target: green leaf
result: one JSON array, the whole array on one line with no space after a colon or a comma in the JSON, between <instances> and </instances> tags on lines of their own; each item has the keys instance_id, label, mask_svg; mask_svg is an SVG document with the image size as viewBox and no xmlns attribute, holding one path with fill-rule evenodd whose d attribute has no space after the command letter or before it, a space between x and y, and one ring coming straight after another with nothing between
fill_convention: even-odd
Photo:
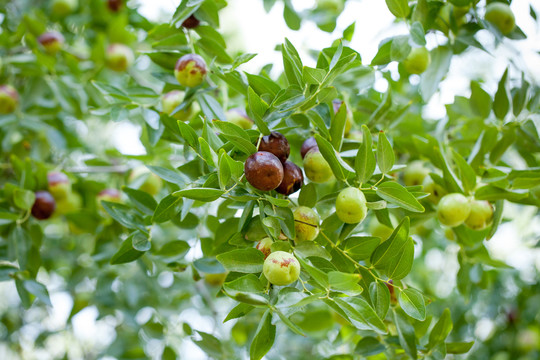
<instances>
[{"instance_id":1,"label":"green leaf","mask_svg":"<svg viewBox=\"0 0 540 360\"><path fill-rule=\"evenodd\" d=\"M344 252L357 261L368 259L376 248L380 243L381 239L377 237L368 237L354 236L349 238L344 241Z\"/></svg>"},{"instance_id":2,"label":"green leaf","mask_svg":"<svg viewBox=\"0 0 540 360\"><path fill-rule=\"evenodd\" d=\"M371 283L369 289L369 293L371 301L374 306L376 312L380 319L385 319L387 313L389 309L391 296L388 287L384 283L377 281Z\"/></svg>"},{"instance_id":3,"label":"green leaf","mask_svg":"<svg viewBox=\"0 0 540 360\"><path fill-rule=\"evenodd\" d=\"M16 188L13 193L13 200L16 206L21 209L25 210L29 210L33 206L35 199L35 195L33 191L17 188Z\"/></svg>"},{"instance_id":4,"label":"green leaf","mask_svg":"<svg viewBox=\"0 0 540 360\"><path fill-rule=\"evenodd\" d=\"M133 246L133 239L135 235L133 234L122 242L120 249L113 255L110 261L110 264L113 265L126 263L134 261L143 255L146 252L136 250ZM143 235L137 232L138 235Z\"/></svg>"},{"instance_id":5,"label":"green leaf","mask_svg":"<svg viewBox=\"0 0 540 360\"><path fill-rule=\"evenodd\" d=\"M272 312L268 309L264 314L262 318L256 331L250 347L250 360L258 360L262 359L267 352L272 348L275 339L276 331L276 326L271 323L272 317Z\"/></svg>"},{"instance_id":6,"label":"green leaf","mask_svg":"<svg viewBox=\"0 0 540 360\"><path fill-rule=\"evenodd\" d=\"M366 125L362 125L363 142L359 148L355 160L355 167L357 178L362 184L370 180L376 168L376 162L372 147L372 139L370 131Z\"/></svg>"},{"instance_id":7,"label":"green leaf","mask_svg":"<svg viewBox=\"0 0 540 360\"><path fill-rule=\"evenodd\" d=\"M446 343L446 349L447 353L452 354L464 354L468 352L472 347L474 345L474 341L470 341L472 342L456 342Z\"/></svg>"},{"instance_id":8,"label":"green leaf","mask_svg":"<svg viewBox=\"0 0 540 360\"><path fill-rule=\"evenodd\" d=\"M451 331L453 327L450 311L447 307L443 312L440 318L431 331L429 338L428 349L432 348L445 340Z\"/></svg>"},{"instance_id":9,"label":"green leaf","mask_svg":"<svg viewBox=\"0 0 540 360\"><path fill-rule=\"evenodd\" d=\"M395 229L389 238L376 248L371 257L371 264L377 268L386 268L393 258L399 255L405 246L409 238L409 233L410 221L408 217L405 217Z\"/></svg>"},{"instance_id":10,"label":"green leaf","mask_svg":"<svg viewBox=\"0 0 540 360\"><path fill-rule=\"evenodd\" d=\"M259 130L264 135L269 135L270 131L267 125L263 120L263 117L267 110L268 106L251 87L248 87L247 94L249 109L252 115L253 120L255 124Z\"/></svg>"},{"instance_id":11,"label":"green leaf","mask_svg":"<svg viewBox=\"0 0 540 360\"><path fill-rule=\"evenodd\" d=\"M303 68L301 60L297 51L289 40L285 38L285 43L282 45L281 50L283 59L283 63L285 74L289 84L293 85L297 85L303 88L302 72L302 68Z\"/></svg>"},{"instance_id":12,"label":"green leaf","mask_svg":"<svg viewBox=\"0 0 540 360\"><path fill-rule=\"evenodd\" d=\"M230 320L242 317L249 313L251 311L255 308L251 305L243 303L240 303L232 309L226 317L223 322L224 323Z\"/></svg>"},{"instance_id":13,"label":"green leaf","mask_svg":"<svg viewBox=\"0 0 540 360\"><path fill-rule=\"evenodd\" d=\"M493 110L496 117L500 119L504 119L509 110L510 106L510 101L507 87L508 67L504 73L500 80L498 85L498 89L495 95L493 105Z\"/></svg>"},{"instance_id":14,"label":"green leaf","mask_svg":"<svg viewBox=\"0 0 540 360\"><path fill-rule=\"evenodd\" d=\"M395 157L394 152L391 145L383 131L382 130L379 134L377 149L377 163L381 172L381 173L385 174L389 172L392 168L395 161Z\"/></svg>"},{"instance_id":15,"label":"green leaf","mask_svg":"<svg viewBox=\"0 0 540 360\"><path fill-rule=\"evenodd\" d=\"M343 32L343 36L342 34L343 39L350 42L351 41L354 34L356 22L352 22Z\"/></svg>"},{"instance_id":16,"label":"green leaf","mask_svg":"<svg viewBox=\"0 0 540 360\"><path fill-rule=\"evenodd\" d=\"M361 297L348 297L346 298L334 298L335 301L351 320L354 326L360 330L373 330L380 334L386 334L387 332L386 326L366 300Z\"/></svg>"},{"instance_id":17,"label":"green leaf","mask_svg":"<svg viewBox=\"0 0 540 360\"><path fill-rule=\"evenodd\" d=\"M41 301L47 305L52 307L52 304L50 300L49 294L45 285L33 280L24 280L23 283L24 288L30 293L35 296Z\"/></svg>"},{"instance_id":18,"label":"green leaf","mask_svg":"<svg viewBox=\"0 0 540 360\"><path fill-rule=\"evenodd\" d=\"M393 257L388 263L385 270L385 271L389 279L400 280L408 275L412 268L414 256L414 245L413 241L410 237L405 243L400 253Z\"/></svg>"},{"instance_id":19,"label":"green leaf","mask_svg":"<svg viewBox=\"0 0 540 360\"><path fill-rule=\"evenodd\" d=\"M410 34L413 41L417 44L421 46L426 46L425 33L423 26L419 21L415 21L412 25L410 30Z\"/></svg>"},{"instance_id":20,"label":"green leaf","mask_svg":"<svg viewBox=\"0 0 540 360\"><path fill-rule=\"evenodd\" d=\"M332 119L330 129L331 143L334 148L340 152L342 144L346 125L347 115L348 110L345 102L341 102L341 104L337 112Z\"/></svg>"},{"instance_id":21,"label":"green leaf","mask_svg":"<svg viewBox=\"0 0 540 360\"><path fill-rule=\"evenodd\" d=\"M254 154L257 150L256 146L252 144L251 140L248 134L245 130L234 124L229 122L223 121L213 121L214 124L223 135L226 139L233 143L238 149L248 155Z\"/></svg>"},{"instance_id":22,"label":"green leaf","mask_svg":"<svg viewBox=\"0 0 540 360\"><path fill-rule=\"evenodd\" d=\"M413 326L409 323L406 317L401 311L397 310L398 311L394 311L394 320L398 334L399 342L402 347L405 351L411 358L416 360L418 356L417 355L416 341L415 330Z\"/></svg>"},{"instance_id":23,"label":"green leaf","mask_svg":"<svg viewBox=\"0 0 540 360\"><path fill-rule=\"evenodd\" d=\"M224 112L221 106L217 100L207 93L199 93L197 96L199 104L205 116L210 120L219 120L226 121L226 117Z\"/></svg>"},{"instance_id":24,"label":"green leaf","mask_svg":"<svg viewBox=\"0 0 540 360\"><path fill-rule=\"evenodd\" d=\"M357 344L355 348L354 352L359 354L363 356L371 356L376 355L382 352L386 349L384 345L376 338L370 336L366 336L361 339Z\"/></svg>"},{"instance_id":25,"label":"green leaf","mask_svg":"<svg viewBox=\"0 0 540 360\"><path fill-rule=\"evenodd\" d=\"M170 220L180 212L180 206L182 203L182 198L170 194L163 198L157 206L152 219L152 222L158 223L162 223Z\"/></svg>"},{"instance_id":26,"label":"green leaf","mask_svg":"<svg viewBox=\"0 0 540 360\"><path fill-rule=\"evenodd\" d=\"M360 294L362 291L362 287L358 283L360 279L360 274L353 274L335 271L328 272L328 277L330 288L333 290L345 293L351 296Z\"/></svg>"},{"instance_id":27,"label":"green leaf","mask_svg":"<svg viewBox=\"0 0 540 360\"><path fill-rule=\"evenodd\" d=\"M137 208L147 215L153 215L155 210L156 210L157 204L156 200L149 194L145 192L140 190L134 189L124 186L122 190L129 198L134 204Z\"/></svg>"},{"instance_id":28,"label":"green leaf","mask_svg":"<svg viewBox=\"0 0 540 360\"><path fill-rule=\"evenodd\" d=\"M439 85L442 79L447 75L449 70L453 52L450 48L444 46L440 46L430 51L431 59L431 63L427 70L422 74L420 84L420 91L423 99L426 104L433 95L439 89Z\"/></svg>"},{"instance_id":29,"label":"green leaf","mask_svg":"<svg viewBox=\"0 0 540 360\"><path fill-rule=\"evenodd\" d=\"M315 136L320 152L328 163L336 177L341 180L345 180L346 179L353 174L354 170L344 161L343 161L339 155L330 143L319 135L317 133Z\"/></svg>"},{"instance_id":30,"label":"green leaf","mask_svg":"<svg viewBox=\"0 0 540 360\"><path fill-rule=\"evenodd\" d=\"M198 150L198 137L196 133L190 125L182 121L178 121L177 123L180 131L181 136L184 138L188 145L196 151Z\"/></svg>"},{"instance_id":31,"label":"green leaf","mask_svg":"<svg viewBox=\"0 0 540 360\"><path fill-rule=\"evenodd\" d=\"M12 275L20 269L16 266L16 265L3 260L0 260L0 282L5 281L12 280Z\"/></svg>"},{"instance_id":32,"label":"green leaf","mask_svg":"<svg viewBox=\"0 0 540 360\"><path fill-rule=\"evenodd\" d=\"M392 14L398 18L406 18L410 12L410 8L407 0L385 0L388 8Z\"/></svg>"},{"instance_id":33,"label":"green leaf","mask_svg":"<svg viewBox=\"0 0 540 360\"><path fill-rule=\"evenodd\" d=\"M161 178L166 181L177 185L181 187L185 186L186 182L183 174L176 171L161 167L157 166L147 166L148 169ZM198 142L196 137L194 141Z\"/></svg>"},{"instance_id":34,"label":"green leaf","mask_svg":"<svg viewBox=\"0 0 540 360\"><path fill-rule=\"evenodd\" d=\"M185 189L174 192L172 195L178 197L182 197L186 198L200 201L205 202L211 202L216 200L220 198L224 194L223 190L211 188L192 188L190 189Z\"/></svg>"},{"instance_id":35,"label":"green leaf","mask_svg":"<svg viewBox=\"0 0 540 360\"><path fill-rule=\"evenodd\" d=\"M302 19L296 12L289 1L285 1L283 15L283 17L287 26L292 30L299 30L301 25L301 21Z\"/></svg>"},{"instance_id":36,"label":"green leaf","mask_svg":"<svg viewBox=\"0 0 540 360\"><path fill-rule=\"evenodd\" d=\"M306 206L312 208L317 204L317 193L315 184L311 182L307 184L302 186L299 195L298 200L298 204L301 206Z\"/></svg>"},{"instance_id":37,"label":"green leaf","mask_svg":"<svg viewBox=\"0 0 540 360\"><path fill-rule=\"evenodd\" d=\"M420 213L425 211L424 207L420 204L416 198L405 188L398 183L392 181L388 181L383 183L378 186L376 191L377 195L388 202L399 206L406 210L413 212L418 212Z\"/></svg>"},{"instance_id":38,"label":"green leaf","mask_svg":"<svg viewBox=\"0 0 540 360\"><path fill-rule=\"evenodd\" d=\"M102 201L101 203L106 212L115 220L124 226L131 229L137 229L141 230L145 232L147 231L142 223L142 219L136 214L132 210L131 212L132 208L122 204L114 202Z\"/></svg>"},{"instance_id":39,"label":"green leaf","mask_svg":"<svg viewBox=\"0 0 540 360\"><path fill-rule=\"evenodd\" d=\"M475 190L476 184L476 175L473 169L465 160L460 154L453 150L453 156L454 160L458 167L458 173L464 189L466 193L470 193Z\"/></svg>"},{"instance_id":40,"label":"green leaf","mask_svg":"<svg viewBox=\"0 0 540 360\"><path fill-rule=\"evenodd\" d=\"M413 318L417 320L421 321L425 320L426 316L426 310L425 301L423 295L417 290L412 288L408 288L401 291L399 291L398 298L399 303L404 312Z\"/></svg>"},{"instance_id":41,"label":"green leaf","mask_svg":"<svg viewBox=\"0 0 540 360\"><path fill-rule=\"evenodd\" d=\"M474 113L483 118L487 118L491 112L492 104L492 100L490 95L484 90L481 87L476 81L471 81L471 89L470 106Z\"/></svg>"},{"instance_id":42,"label":"green leaf","mask_svg":"<svg viewBox=\"0 0 540 360\"><path fill-rule=\"evenodd\" d=\"M234 250L217 255L217 260L229 271L234 271L244 273L258 273L262 271L264 256L262 252L254 248L246 248L244 249L240 249Z\"/></svg>"},{"instance_id":43,"label":"green leaf","mask_svg":"<svg viewBox=\"0 0 540 360\"><path fill-rule=\"evenodd\" d=\"M495 204L495 210L492 224L487 236L486 237L487 240L491 239L496 232L498 228L498 227L502 221L503 210L504 206L504 201L502 200L497 200Z\"/></svg>"},{"instance_id":44,"label":"green leaf","mask_svg":"<svg viewBox=\"0 0 540 360\"><path fill-rule=\"evenodd\" d=\"M317 85L323 82L324 79L326 75L326 71L323 69L312 68L304 65L303 69L302 74L303 81L307 84L312 84Z\"/></svg>"}]
</instances>

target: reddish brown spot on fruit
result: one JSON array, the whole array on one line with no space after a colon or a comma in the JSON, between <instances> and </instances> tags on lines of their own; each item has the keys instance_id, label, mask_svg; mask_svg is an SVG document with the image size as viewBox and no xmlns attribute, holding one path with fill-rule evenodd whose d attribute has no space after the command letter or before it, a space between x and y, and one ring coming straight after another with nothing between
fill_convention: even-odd
<instances>
[{"instance_id":1,"label":"reddish brown spot on fruit","mask_svg":"<svg viewBox=\"0 0 540 360\"><path fill-rule=\"evenodd\" d=\"M102 190L98 195L98 197L102 197L117 198L119 199L121 196L119 190L111 188L109 188Z\"/></svg>"},{"instance_id":2,"label":"reddish brown spot on fruit","mask_svg":"<svg viewBox=\"0 0 540 360\"><path fill-rule=\"evenodd\" d=\"M283 166L276 156L266 151L260 151L253 154L246 160L244 168L246 178L251 185L256 188L263 191L268 191L276 189L279 186L283 179Z\"/></svg>"},{"instance_id":3,"label":"reddish brown spot on fruit","mask_svg":"<svg viewBox=\"0 0 540 360\"><path fill-rule=\"evenodd\" d=\"M304 158L306 154L310 149L318 147L317 143L314 137L309 137L311 138L306 139L303 144L301 148L301 154L302 158Z\"/></svg>"},{"instance_id":4,"label":"reddish brown spot on fruit","mask_svg":"<svg viewBox=\"0 0 540 360\"><path fill-rule=\"evenodd\" d=\"M108 0L107 3L107 5L110 11L114 12L118 12L122 6L122 0Z\"/></svg>"},{"instance_id":5,"label":"reddish brown spot on fruit","mask_svg":"<svg viewBox=\"0 0 540 360\"><path fill-rule=\"evenodd\" d=\"M262 137L259 147L259 151L265 151L269 152L273 154L283 163L286 161L290 153L290 146L285 136L278 132L271 132L271 134Z\"/></svg>"},{"instance_id":6,"label":"reddish brown spot on fruit","mask_svg":"<svg viewBox=\"0 0 540 360\"><path fill-rule=\"evenodd\" d=\"M31 212L34 217L39 220L44 220L50 218L54 212L56 205L55 199L53 197L49 192L45 191L37 191L35 194L35 201L32 207Z\"/></svg>"},{"instance_id":7,"label":"reddish brown spot on fruit","mask_svg":"<svg viewBox=\"0 0 540 360\"><path fill-rule=\"evenodd\" d=\"M194 63L193 68L190 72L195 75L198 72L202 73L204 76L207 72L206 64L204 60L200 55L196 54L186 54L179 59L176 64L175 70L180 71L184 70L192 61Z\"/></svg>"},{"instance_id":8,"label":"reddish brown spot on fruit","mask_svg":"<svg viewBox=\"0 0 540 360\"><path fill-rule=\"evenodd\" d=\"M200 23L200 22L193 14L187 18L182 24L183 27L190 29L196 28Z\"/></svg>"},{"instance_id":9,"label":"reddish brown spot on fruit","mask_svg":"<svg viewBox=\"0 0 540 360\"><path fill-rule=\"evenodd\" d=\"M297 165L290 161L286 161L283 165L284 175L283 180L276 190L279 194L280 193L284 195L289 195L299 190L303 184L303 174L301 169Z\"/></svg>"},{"instance_id":10,"label":"reddish brown spot on fruit","mask_svg":"<svg viewBox=\"0 0 540 360\"><path fill-rule=\"evenodd\" d=\"M38 37L38 41L44 46L58 42L62 43L64 42L64 38L62 34L58 32L54 31L49 32L45 33Z\"/></svg>"}]
</instances>

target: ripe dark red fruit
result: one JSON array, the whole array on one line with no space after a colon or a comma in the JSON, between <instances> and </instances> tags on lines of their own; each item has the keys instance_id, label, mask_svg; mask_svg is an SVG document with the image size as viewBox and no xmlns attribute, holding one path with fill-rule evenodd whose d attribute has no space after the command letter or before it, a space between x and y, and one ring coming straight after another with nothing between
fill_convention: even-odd
<instances>
[{"instance_id":1,"label":"ripe dark red fruit","mask_svg":"<svg viewBox=\"0 0 540 360\"><path fill-rule=\"evenodd\" d=\"M200 22L192 13L182 24L182 26L188 29L192 29L197 27L200 23Z\"/></svg>"},{"instance_id":2,"label":"ripe dark red fruit","mask_svg":"<svg viewBox=\"0 0 540 360\"><path fill-rule=\"evenodd\" d=\"M244 168L246 179L254 188L264 191L268 191L276 189L280 185L283 180L284 175L283 166L279 159L271 153L264 151L260 151L249 156L245 163Z\"/></svg>"},{"instance_id":3,"label":"ripe dark red fruit","mask_svg":"<svg viewBox=\"0 0 540 360\"><path fill-rule=\"evenodd\" d=\"M54 31L44 33L38 37L38 42L44 47L45 51L51 54L57 53L62 47L64 43L64 38L61 33Z\"/></svg>"},{"instance_id":4,"label":"ripe dark red fruit","mask_svg":"<svg viewBox=\"0 0 540 360\"><path fill-rule=\"evenodd\" d=\"M314 137L309 137L311 138L306 139L302 145L301 149L301 153L302 159L304 158L307 152L311 149L315 147L318 147L317 143Z\"/></svg>"},{"instance_id":5,"label":"ripe dark red fruit","mask_svg":"<svg viewBox=\"0 0 540 360\"><path fill-rule=\"evenodd\" d=\"M44 220L50 218L54 212L56 207L56 202L52 195L47 191L37 191L35 194L35 201L32 207L31 212L34 217L39 220Z\"/></svg>"},{"instance_id":6,"label":"ripe dark red fruit","mask_svg":"<svg viewBox=\"0 0 540 360\"><path fill-rule=\"evenodd\" d=\"M114 12L118 12L122 6L122 0L107 0L107 5L110 11Z\"/></svg>"},{"instance_id":7,"label":"ripe dark red fruit","mask_svg":"<svg viewBox=\"0 0 540 360\"><path fill-rule=\"evenodd\" d=\"M297 165L290 161L286 161L283 165L284 175L283 180L276 190L279 193L285 195L289 195L299 190L303 184L303 174L301 169Z\"/></svg>"},{"instance_id":8,"label":"ripe dark red fruit","mask_svg":"<svg viewBox=\"0 0 540 360\"><path fill-rule=\"evenodd\" d=\"M286 161L290 153L290 146L285 136L278 132L271 132L270 135L263 136L260 143L258 151L264 151L269 152L273 154L283 163Z\"/></svg>"}]
</instances>

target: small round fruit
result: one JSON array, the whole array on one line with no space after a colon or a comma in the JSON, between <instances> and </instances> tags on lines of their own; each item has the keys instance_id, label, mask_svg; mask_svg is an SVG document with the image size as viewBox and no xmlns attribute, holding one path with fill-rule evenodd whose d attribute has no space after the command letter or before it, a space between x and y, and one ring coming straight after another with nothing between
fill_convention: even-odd
<instances>
[{"instance_id":1,"label":"small round fruit","mask_svg":"<svg viewBox=\"0 0 540 360\"><path fill-rule=\"evenodd\" d=\"M44 33L38 37L38 41L44 48L46 52L50 54L54 54L61 50L65 41L63 36L61 33L54 31Z\"/></svg>"},{"instance_id":2,"label":"small round fruit","mask_svg":"<svg viewBox=\"0 0 540 360\"><path fill-rule=\"evenodd\" d=\"M254 187L259 190L266 191L270 191L275 189L280 185L283 180L284 175L283 166L279 159L274 155L268 152L263 151L259 151L249 156L244 165L244 170L247 181Z\"/></svg>"},{"instance_id":3,"label":"small round fruit","mask_svg":"<svg viewBox=\"0 0 540 360\"><path fill-rule=\"evenodd\" d=\"M107 6L109 10L113 12L119 12L122 6L122 0L107 0Z\"/></svg>"},{"instance_id":4,"label":"small round fruit","mask_svg":"<svg viewBox=\"0 0 540 360\"><path fill-rule=\"evenodd\" d=\"M56 203L54 197L47 191L37 191L35 194L35 201L31 209L31 213L36 219L40 220L44 220L50 218L53 214L56 207Z\"/></svg>"},{"instance_id":5,"label":"small round fruit","mask_svg":"<svg viewBox=\"0 0 540 360\"><path fill-rule=\"evenodd\" d=\"M204 278L206 283L207 283L212 286L220 286L224 283L228 273L219 273L217 274L205 274Z\"/></svg>"},{"instance_id":6,"label":"small round fruit","mask_svg":"<svg viewBox=\"0 0 540 360\"><path fill-rule=\"evenodd\" d=\"M56 208L56 214L62 215L74 212L81 209L82 205L82 197L77 193L73 192L69 192L66 197L58 200Z\"/></svg>"},{"instance_id":7,"label":"small round fruit","mask_svg":"<svg viewBox=\"0 0 540 360\"><path fill-rule=\"evenodd\" d=\"M61 172L51 172L47 174L48 184L48 190L56 200L65 199L71 192L71 185L69 179L67 175Z\"/></svg>"},{"instance_id":8,"label":"small round fruit","mask_svg":"<svg viewBox=\"0 0 540 360\"><path fill-rule=\"evenodd\" d=\"M428 200L434 204L438 204L441 198L444 196L448 193L445 188L437 184L433 181L431 177L427 176L425 177L423 184L423 191L430 194L427 198Z\"/></svg>"},{"instance_id":9,"label":"small round fruit","mask_svg":"<svg viewBox=\"0 0 540 360\"><path fill-rule=\"evenodd\" d=\"M313 137L309 137L311 138L306 139L302 145L301 150L301 155L303 160L308 151L312 149L313 148L318 148L318 145L315 138Z\"/></svg>"},{"instance_id":10,"label":"small round fruit","mask_svg":"<svg viewBox=\"0 0 540 360\"><path fill-rule=\"evenodd\" d=\"M101 201L115 202L120 203L121 201L121 195L118 189L108 188L103 190L98 194L97 199L99 204L101 204Z\"/></svg>"},{"instance_id":11,"label":"small round fruit","mask_svg":"<svg viewBox=\"0 0 540 360\"><path fill-rule=\"evenodd\" d=\"M352 119L353 115L349 108L346 105L346 109L347 113L346 116L346 120L344 132L344 135L347 136L350 132L352 128ZM336 114L339 110L339 109L344 102L345 101L343 101L339 99L334 99L332 102L334 114Z\"/></svg>"},{"instance_id":12,"label":"small round fruit","mask_svg":"<svg viewBox=\"0 0 540 360\"><path fill-rule=\"evenodd\" d=\"M227 111L226 116L227 121L236 125L240 127L245 130L251 129L252 128L254 123L252 119L248 116L245 110L241 108L234 108Z\"/></svg>"},{"instance_id":13,"label":"small round fruit","mask_svg":"<svg viewBox=\"0 0 540 360\"><path fill-rule=\"evenodd\" d=\"M16 89L10 85L0 85L0 114L5 114L12 113L17 108L19 101L19 95Z\"/></svg>"},{"instance_id":14,"label":"small round fruit","mask_svg":"<svg viewBox=\"0 0 540 360\"><path fill-rule=\"evenodd\" d=\"M485 20L493 24L502 34L506 35L513 31L515 27L515 18L513 13L511 9L507 4L500 2L493 2L486 6Z\"/></svg>"},{"instance_id":15,"label":"small round fruit","mask_svg":"<svg viewBox=\"0 0 540 360\"><path fill-rule=\"evenodd\" d=\"M308 241L312 241L318 236L319 232L319 227L320 219L318 214L312 209L308 207L304 206L298 206L293 212L295 223L295 229L296 235L295 242Z\"/></svg>"},{"instance_id":16,"label":"small round fruit","mask_svg":"<svg viewBox=\"0 0 540 360\"><path fill-rule=\"evenodd\" d=\"M273 244L273 240L269 237L265 237L258 242L256 246L256 249L261 251L264 255L265 260L270 254L271 252L271 245Z\"/></svg>"},{"instance_id":17,"label":"small round fruit","mask_svg":"<svg viewBox=\"0 0 540 360\"><path fill-rule=\"evenodd\" d=\"M404 171L403 176L403 181L406 186L414 186L423 184L423 183L429 172L429 169L425 168L423 162L419 160L416 160L407 165Z\"/></svg>"},{"instance_id":18,"label":"small round fruit","mask_svg":"<svg viewBox=\"0 0 540 360\"><path fill-rule=\"evenodd\" d=\"M192 13L182 24L182 26L188 29L192 29L198 27L200 23L200 22Z\"/></svg>"},{"instance_id":19,"label":"small round fruit","mask_svg":"<svg viewBox=\"0 0 540 360\"><path fill-rule=\"evenodd\" d=\"M263 273L269 282L274 285L281 286L286 286L298 280L300 273L300 264L293 254L282 251L276 251L269 255L264 262L263 269Z\"/></svg>"},{"instance_id":20,"label":"small round fruit","mask_svg":"<svg viewBox=\"0 0 540 360\"><path fill-rule=\"evenodd\" d=\"M428 67L430 65L431 59L429 51L424 47L416 47L418 48L413 48L405 60L403 60L403 65L406 71L412 74L420 74L424 72Z\"/></svg>"},{"instance_id":21,"label":"small round fruit","mask_svg":"<svg viewBox=\"0 0 540 360\"><path fill-rule=\"evenodd\" d=\"M471 203L471 209L470 213L468 217L465 221L465 225L474 230L482 230L488 227L491 223L493 219L493 208L491 204L487 201L472 200Z\"/></svg>"},{"instance_id":22,"label":"small round fruit","mask_svg":"<svg viewBox=\"0 0 540 360\"><path fill-rule=\"evenodd\" d=\"M77 9L78 5L78 0L52 0L51 7L52 14L59 17L63 17L68 15L72 13Z\"/></svg>"},{"instance_id":23,"label":"small round fruit","mask_svg":"<svg viewBox=\"0 0 540 360\"><path fill-rule=\"evenodd\" d=\"M438 205L437 212L438 217L440 222L444 225L451 227L455 227L461 225L468 217L471 211L471 205L469 199L463 195L459 193L453 193L443 196Z\"/></svg>"},{"instance_id":24,"label":"small round fruit","mask_svg":"<svg viewBox=\"0 0 540 360\"><path fill-rule=\"evenodd\" d=\"M347 187L340 192L336 200L336 213L339 219L345 223L351 224L360 223L365 219L367 212L366 199L362 191L354 187Z\"/></svg>"},{"instance_id":25,"label":"small round fruit","mask_svg":"<svg viewBox=\"0 0 540 360\"><path fill-rule=\"evenodd\" d=\"M162 106L163 112L170 115L174 118L178 120L184 121L188 120L191 116L192 112L191 106L188 106L187 108L180 110L173 114L172 113L184 100L185 92L178 90L172 90L162 96Z\"/></svg>"},{"instance_id":26,"label":"small round fruit","mask_svg":"<svg viewBox=\"0 0 540 360\"><path fill-rule=\"evenodd\" d=\"M318 147L314 147L307 152L304 158L303 163L304 170L307 178L311 181L315 183L322 183L327 182L333 179L334 177L331 167L321 154Z\"/></svg>"},{"instance_id":27,"label":"small round fruit","mask_svg":"<svg viewBox=\"0 0 540 360\"><path fill-rule=\"evenodd\" d=\"M287 196L298 191L302 187L303 183L303 174L301 169L297 165L290 161L287 161L283 164L284 174L283 180L276 190L279 193Z\"/></svg>"},{"instance_id":28,"label":"small round fruit","mask_svg":"<svg viewBox=\"0 0 540 360\"><path fill-rule=\"evenodd\" d=\"M131 66L134 61L134 56L133 52L130 47L123 44L116 43L108 46L105 57L106 65L111 69L115 71L120 72L127 70Z\"/></svg>"},{"instance_id":29,"label":"small round fruit","mask_svg":"<svg viewBox=\"0 0 540 360\"><path fill-rule=\"evenodd\" d=\"M151 195L154 196L158 194L162 188L163 182L161 178L155 174L151 172L145 167L139 167L134 169L130 175L130 182L137 186L139 190L146 192Z\"/></svg>"},{"instance_id":30,"label":"small round fruit","mask_svg":"<svg viewBox=\"0 0 540 360\"><path fill-rule=\"evenodd\" d=\"M288 141L285 136L278 132L271 132L270 134L262 137L258 150L263 151L269 152L273 154L283 163L286 161L290 153L290 146Z\"/></svg>"},{"instance_id":31,"label":"small round fruit","mask_svg":"<svg viewBox=\"0 0 540 360\"><path fill-rule=\"evenodd\" d=\"M177 80L181 85L188 87L195 87L201 84L204 80L206 76L207 72L207 66L203 58L197 54L191 53L183 56L177 61L174 72Z\"/></svg>"}]
</instances>

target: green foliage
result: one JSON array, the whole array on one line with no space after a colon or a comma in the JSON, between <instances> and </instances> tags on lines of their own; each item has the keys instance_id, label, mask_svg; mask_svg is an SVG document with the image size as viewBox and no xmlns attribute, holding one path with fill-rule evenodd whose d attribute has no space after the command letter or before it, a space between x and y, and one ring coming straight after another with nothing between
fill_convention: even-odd
<instances>
[{"instance_id":1,"label":"green foliage","mask_svg":"<svg viewBox=\"0 0 540 360\"><path fill-rule=\"evenodd\" d=\"M0 114L1 180L0 199L0 290L17 295L11 304L0 302L0 336L10 353L23 353L28 325L38 334L29 351L44 349L58 334L37 325L46 312L23 312L55 308L55 294L64 293L73 303L68 323L83 311L97 311L98 320L111 325L116 335L102 346L84 352L84 358L187 358L180 344L191 341L211 358L289 359L440 358L461 354L471 358L536 358L540 351L538 274L529 274L525 283L511 267L490 255L487 243L509 219L507 210L537 214L540 203L540 87L518 61L506 64L505 72L492 79L470 79L470 92L454 97L442 119L428 119L425 114L427 104L435 98L454 61L468 51L492 52L496 46L526 37L518 26L504 33L482 18L486 6L472 1L386 0L387 10L410 30L383 40L369 65L351 45L357 23L351 23L333 43L305 59L289 39L279 46L282 64L269 64L254 74L243 70L255 53L234 53L227 47L231 40L218 28L226 0L182 0L167 23L152 23L127 3L118 12L110 10L105 1L82 1L61 17L52 13L48 2L4 1L0 9L0 85L12 85L20 95L15 111ZM245 180L244 162L272 130L286 135L290 145L290 161L301 165L300 148L304 140L313 136L334 177L322 184L306 180L299 192L289 197L256 189ZM437 217L436 195L422 185L405 186L399 174L413 162L423 162L437 188L472 199L489 201L494 207L493 220L479 231L460 224L447 233ZM61 170L69 176L72 195L81 201L41 222L32 216L36 191L47 190L47 172ZM283 17L288 28L298 31L308 21L331 34L347 0L318 0L313 8L297 12L292 1L283 0ZM263 238L272 238L271 250L292 253L301 266L300 278L287 286L273 286L262 273L265 255L254 246ZM194 53L203 57L209 69L203 84L187 89L176 81L173 70L180 56ZM366 196L367 220L345 224L335 213L336 197L346 187ZM140 129L144 155L128 155L116 149L108 134L121 123ZM105 66L107 45L124 44L136 54L134 64L115 72ZM403 65L412 49L428 46L431 61L423 74L409 76ZM456 288L444 293L437 284L453 277L427 265L437 253L455 264ZM148 193L129 173L143 164L164 183L156 195ZM191 115L183 122L162 111L161 96L173 90L185 91L183 102L174 109ZM46 52L36 39L49 27L61 32L67 41L58 53ZM226 118L228 109L244 108L253 126L241 128ZM292 215L299 206L309 207L322 221L304 224ZM495 319L491 337L478 338L476 329L481 319ZM375 220L393 231L387 240L376 237L368 224ZM314 232L314 241L299 241L295 225L301 224ZM191 30L181 25L192 15L202 23ZM476 39L481 29L493 39L493 44ZM376 91L375 79L384 79L388 90ZM276 6L277 0L263 0L266 12ZM72 332L67 322L59 334ZM67 349L60 357L75 358ZM388 64L398 62L397 72ZM347 130L350 110L352 129Z\"/></svg>"}]
</instances>

